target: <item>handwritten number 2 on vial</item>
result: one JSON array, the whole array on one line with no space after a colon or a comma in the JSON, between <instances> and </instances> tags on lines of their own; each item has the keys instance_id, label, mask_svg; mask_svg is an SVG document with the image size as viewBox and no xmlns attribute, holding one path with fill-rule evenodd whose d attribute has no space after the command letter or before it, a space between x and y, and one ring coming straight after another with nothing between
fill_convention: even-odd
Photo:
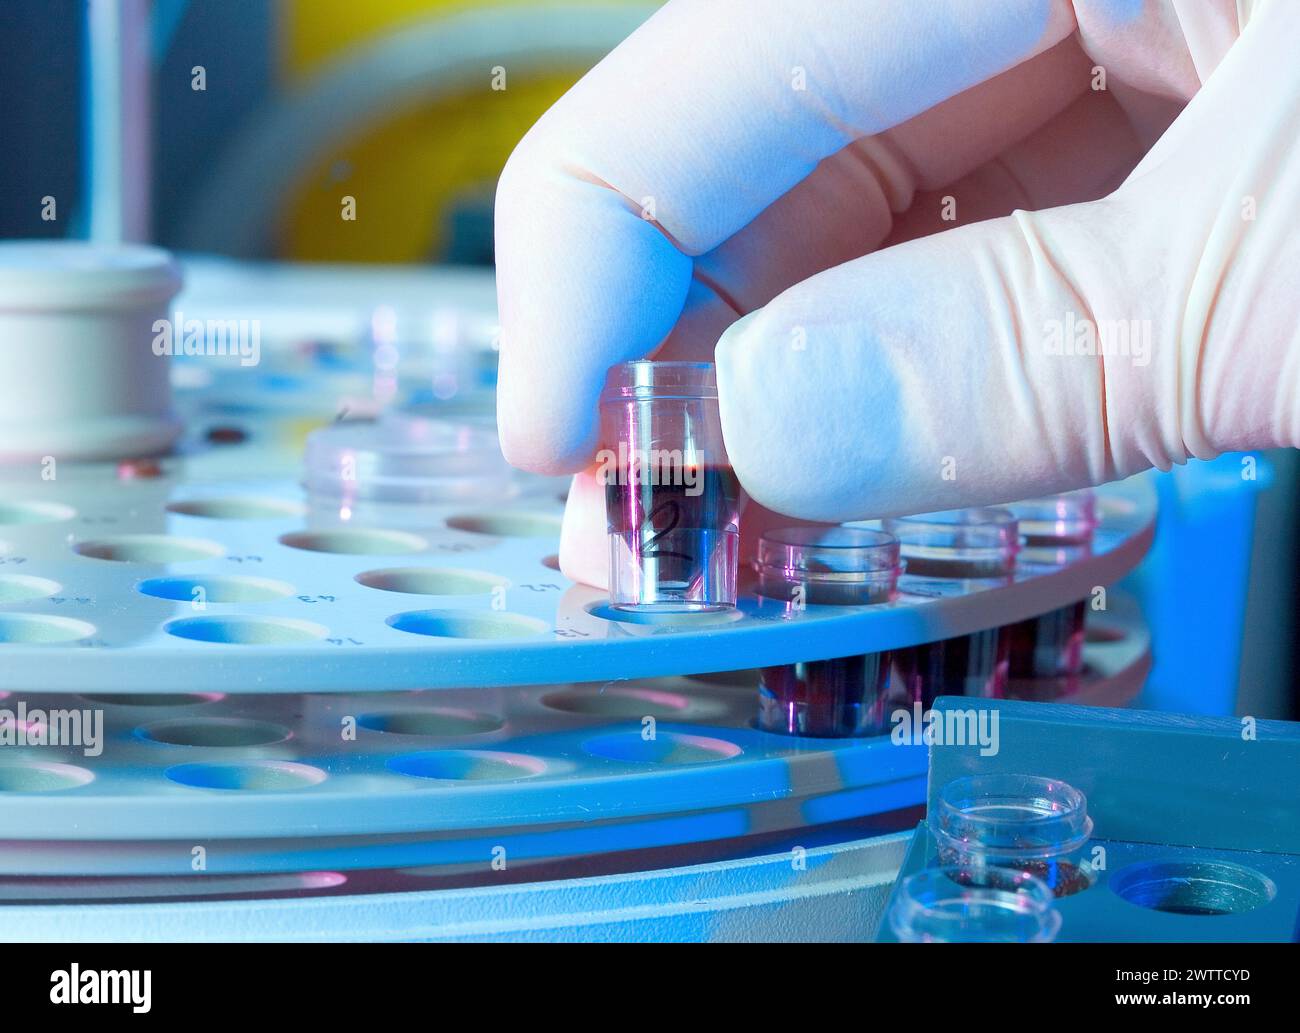
<instances>
[{"instance_id":1,"label":"handwritten number 2 on vial","mask_svg":"<svg viewBox=\"0 0 1300 1033\"><path fill-rule=\"evenodd\" d=\"M680 511L675 499L667 499L657 505L648 513L642 526L642 532L648 529L654 532L641 549L643 557L652 558L676 558L688 563L693 561L693 556L684 553L657 547L656 544L677 527L680 521ZM656 518L662 514L666 514L667 525L660 529L655 529Z\"/></svg>"}]
</instances>

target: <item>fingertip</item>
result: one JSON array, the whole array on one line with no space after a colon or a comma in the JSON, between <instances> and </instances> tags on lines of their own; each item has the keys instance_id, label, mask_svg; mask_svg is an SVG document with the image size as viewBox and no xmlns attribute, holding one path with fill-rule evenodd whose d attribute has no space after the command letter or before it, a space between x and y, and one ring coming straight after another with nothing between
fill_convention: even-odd
<instances>
[{"instance_id":1,"label":"fingertip","mask_svg":"<svg viewBox=\"0 0 1300 1033\"><path fill-rule=\"evenodd\" d=\"M892 373L880 363L870 327L827 321L825 313L834 311L838 302L824 274L804 283L736 323L725 332L717 348L720 414L728 452L740 482L753 499L769 509L803 521L834 522L871 515L908 445L900 436L902 423Z\"/></svg>"},{"instance_id":2,"label":"fingertip","mask_svg":"<svg viewBox=\"0 0 1300 1033\"><path fill-rule=\"evenodd\" d=\"M589 462L597 447L594 419L585 419L567 409L562 412L547 411L546 407L517 406L507 410L503 408L498 416L498 433L502 454L510 465L527 472L549 476L558 476L575 473Z\"/></svg>"},{"instance_id":3,"label":"fingertip","mask_svg":"<svg viewBox=\"0 0 1300 1033\"><path fill-rule=\"evenodd\" d=\"M721 336L716 350L721 420L728 453L738 477L748 494L762 506L790 517L819 520L827 517L821 500L834 473L821 449L826 443L826 407L820 403L807 369L810 359L790 352L803 352L807 345L805 329L785 318L779 300L738 320Z\"/></svg>"},{"instance_id":4,"label":"fingertip","mask_svg":"<svg viewBox=\"0 0 1300 1033\"><path fill-rule=\"evenodd\" d=\"M561 572L572 580L602 589L608 589L609 555L603 490L592 469L588 468L574 476L567 498L560 542L559 560Z\"/></svg>"},{"instance_id":5,"label":"fingertip","mask_svg":"<svg viewBox=\"0 0 1300 1033\"><path fill-rule=\"evenodd\" d=\"M610 190L572 177L551 176L535 201L536 212L512 207L509 219L498 225L497 277L501 330L498 394L499 428L503 452L511 463L526 470L548 474L573 473L589 460L597 447L597 402L610 366L648 354L669 334L682 310L691 280L691 259L679 252L653 225L627 211L624 201Z\"/></svg>"}]
</instances>

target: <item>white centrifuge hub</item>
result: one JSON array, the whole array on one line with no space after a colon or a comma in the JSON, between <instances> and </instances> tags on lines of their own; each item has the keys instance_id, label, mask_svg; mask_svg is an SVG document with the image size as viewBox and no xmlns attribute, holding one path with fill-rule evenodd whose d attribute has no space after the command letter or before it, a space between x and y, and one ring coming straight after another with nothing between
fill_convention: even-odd
<instances>
[{"instance_id":1,"label":"white centrifuge hub","mask_svg":"<svg viewBox=\"0 0 1300 1033\"><path fill-rule=\"evenodd\" d=\"M169 354L155 354L156 322L168 318L170 301L182 284L177 266L165 251L145 246L94 244L76 241L0 241L0 460L115 458L153 454L169 448L181 429L171 410Z\"/></svg>"}]
</instances>

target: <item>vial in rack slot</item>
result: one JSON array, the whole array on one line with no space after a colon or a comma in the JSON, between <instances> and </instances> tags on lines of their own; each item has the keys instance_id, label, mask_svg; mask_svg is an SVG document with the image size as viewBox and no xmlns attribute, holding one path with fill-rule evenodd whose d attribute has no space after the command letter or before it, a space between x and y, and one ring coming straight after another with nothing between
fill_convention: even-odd
<instances>
[{"instance_id":1,"label":"vial in rack slot","mask_svg":"<svg viewBox=\"0 0 1300 1033\"><path fill-rule=\"evenodd\" d=\"M888 917L891 930L900 942L1006 942L1019 943L1050 942L1057 936L1062 920L1051 890L1038 879L1019 870L987 867L976 873L960 868L931 866L900 881Z\"/></svg>"},{"instance_id":2,"label":"vial in rack slot","mask_svg":"<svg viewBox=\"0 0 1300 1033\"><path fill-rule=\"evenodd\" d=\"M1042 880L1057 898L1085 891L1092 883L1092 872L1083 855L1093 827L1084 793L1058 779L1010 773L990 773L959 777L946 784L939 792L930 825L937 843L940 864L964 870L974 879L987 868L1013 868Z\"/></svg>"},{"instance_id":3,"label":"vial in rack slot","mask_svg":"<svg viewBox=\"0 0 1300 1033\"><path fill-rule=\"evenodd\" d=\"M993 586L1011 581L1018 547L1017 519L1004 508L973 508L882 520L884 530L898 537L910 589L925 592L946 581L977 582ZM1007 684L1009 640L996 628L898 650L894 654L894 676L902 681L908 696L918 699L926 708L939 695L962 695L991 698L1004 696Z\"/></svg>"},{"instance_id":4,"label":"vial in rack slot","mask_svg":"<svg viewBox=\"0 0 1300 1033\"><path fill-rule=\"evenodd\" d=\"M759 540L757 566L760 592L766 597L783 601L795 612L810 604L863 605L886 603L893 597L899 572L899 543L892 535L860 527L800 527L769 531ZM887 734L894 709L911 707L912 700L890 690L891 655L886 651L762 668L758 725L767 732L818 737L849 737Z\"/></svg>"},{"instance_id":5,"label":"vial in rack slot","mask_svg":"<svg viewBox=\"0 0 1300 1033\"><path fill-rule=\"evenodd\" d=\"M1075 690L1082 669L1087 605L1086 599L1005 628L1010 641L1009 669L1013 694L1038 699L1055 698ZM1061 566L1090 555L1096 523L1095 497L1089 489L1076 492L1020 502L1007 507L1018 517L1022 540L1021 563L1043 567Z\"/></svg>"}]
</instances>

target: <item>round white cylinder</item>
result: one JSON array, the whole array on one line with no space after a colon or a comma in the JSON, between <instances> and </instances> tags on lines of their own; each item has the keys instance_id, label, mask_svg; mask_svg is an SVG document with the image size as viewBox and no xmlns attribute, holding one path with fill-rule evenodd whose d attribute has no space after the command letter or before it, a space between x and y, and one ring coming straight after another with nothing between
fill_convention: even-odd
<instances>
[{"instance_id":1,"label":"round white cylinder","mask_svg":"<svg viewBox=\"0 0 1300 1033\"><path fill-rule=\"evenodd\" d=\"M171 407L169 356L155 354L156 323L169 318L169 304L182 285L178 267L166 251L138 245L109 245L62 241L0 241L0 462L38 458L101 459L154 455L169 448L182 428Z\"/></svg>"}]
</instances>

